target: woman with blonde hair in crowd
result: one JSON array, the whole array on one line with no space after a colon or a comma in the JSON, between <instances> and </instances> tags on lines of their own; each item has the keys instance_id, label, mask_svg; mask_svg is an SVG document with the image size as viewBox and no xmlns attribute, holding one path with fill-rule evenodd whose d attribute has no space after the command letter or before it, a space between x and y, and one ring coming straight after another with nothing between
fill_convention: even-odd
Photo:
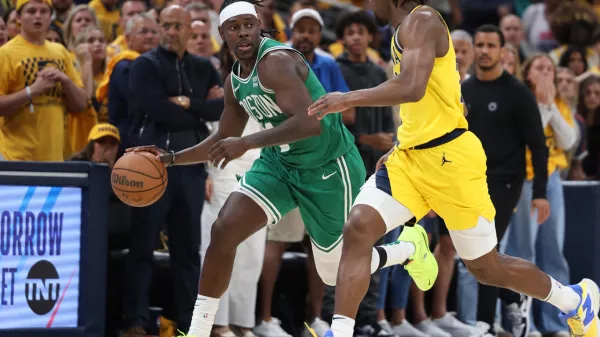
<instances>
[{"instance_id":1,"label":"woman with blonde hair in crowd","mask_svg":"<svg viewBox=\"0 0 600 337\"><path fill-rule=\"evenodd\" d=\"M99 27L99 22L96 14L93 9L86 5L76 5L69 13L63 27L63 37L66 43L68 49L72 52L74 52L75 37L85 28L91 26Z\"/></svg>"},{"instance_id":2,"label":"woman with blonde hair in crowd","mask_svg":"<svg viewBox=\"0 0 600 337\"><path fill-rule=\"evenodd\" d=\"M548 178L546 192L546 198L550 204L551 214L543 224L537 224L537 216L531 209L533 171L530 151L526 151L526 180L523 185L522 192L508 237L505 254L535 262L538 267L560 283L569 281L569 268L563 253L565 234L565 206L560 171L569 165L565 153L576 144L575 124L568 105L558 96L556 85L557 69L551 58L545 54L539 54L529 59L523 66L523 81L529 87L536 97L546 138L546 144L549 150L548 163ZM558 336L569 336L567 324L559 318L559 309L536 300L533 308L536 313L536 326L540 333ZM532 331L536 330L532 323Z\"/></svg>"},{"instance_id":3,"label":"woman with blonde hair in crowd","mask_svg":"<svg viewBox=\"0 0 600 337\"><path fill-rule=\"evenodd\" d=\"M103 77L106 66L106 42L103 32L96 26L89 26L82 29L75 38L73 46L77 60L78 68L84 84L84 88L88 96L88 105L85 111L75 115L69 114L68 121L70 142L72 151L79 151L87 144L87 136L94 125L99 122L106 123L108 119L108 111L105 104L101 104L96 100L95 95L96 89Z\"/></svg>"},{"instance_id":4,"label":"woman with blonde hair in crowd","mask_svg":"<svg viewBox=\"0 0 600 337\"><path fill-rule=\"evenodd\" d=\"M520 80L522 80L521 67L519 54L516 48L509 44L506 44L503 49L500 62L501 62L503 69Z\"/></svg>"},{"instance_id":5,"label":"woman with blonde hair in crowd","mask_svg":"<svg viewBox=\"0 0 600 337\"><path fill-rule=\"evenodd\" d=\"M582 167L582 160L587 154L585 146L585 136L586 132L585 122L582 116L577 113L578 101L578 83L575 74L570 68L560 67L557 70L557 84L556 84L558 95L568 106L575 122L577 126L575 129L577 134L576 146L566 153L570 167L562 171L562 175L563 179L574 180L584 180L586 177Z\"/></svg>"},{"instance_id":6,"label":"woman with blonde hair in crowd","mask_svg":"<svg viewBox=\"0 0 600 337\"><path fill-rule=\"evenodd\" d=\"M86 5L78 5L71 10L63 26L63 37L68 49L71 53L77 69L83 81L85 90L90 100L93 95L94 91L94 75L92 58L88 46L77 42L77 38L87 27L99 27L97 17L93 9ZM92 127L98 122L96 111L91 106L91 101L88 101L88 106L85 112L69 112L66 126L68 143L65 146L65 158L70 157L71 154L80 150L87 144L87 137Z\"/></svg>"},{"instance_id":7,"label":"woman with blonde hair in crowd","mask_svg":"<svg viewBox=\"0 0 600 337\"><path fill-rule=\"evenodd\" d=\"M108 119L106 106L103 106L96 101L95 96L95 91L103 77L106 67L106 54L107 44L103 32L97 27L91 26L86 28L77 35L75 42L75 49L76 55L81 66L82 76L86 91L89 95L92 102L92 106L97 114L98 122L102 123L106 123Z\"/></svg>"}]
</instances>

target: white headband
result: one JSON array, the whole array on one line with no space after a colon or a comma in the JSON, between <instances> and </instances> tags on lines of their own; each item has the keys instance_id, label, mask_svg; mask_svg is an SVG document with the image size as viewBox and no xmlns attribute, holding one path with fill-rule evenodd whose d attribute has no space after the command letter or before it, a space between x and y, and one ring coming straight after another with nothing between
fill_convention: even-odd
<instances>
[{"instance_id":1,"label":"white headband","mask_svg":"<svg viewBox=\"0 0 600 337\"><path fill-rule=\"evenodd\" d=\"M248 14L252 15L258 18L256 10L253 4L244 1L241 1L230 4L221 11L219 18L221 26L225 21L235 16L241 15Z\"/></svg>"}]
</instances>

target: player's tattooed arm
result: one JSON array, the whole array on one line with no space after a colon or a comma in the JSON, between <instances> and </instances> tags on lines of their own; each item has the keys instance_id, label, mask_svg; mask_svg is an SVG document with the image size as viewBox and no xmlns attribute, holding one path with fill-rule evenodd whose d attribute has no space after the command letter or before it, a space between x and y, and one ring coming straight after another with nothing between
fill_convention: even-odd
<instances>
[{"instance_id":1,"label":"player's tattooed arm","mask_svg":"<svg viewBox=\"0 0 600 337\"><path fill-rule=\"evenodd\" d=\"M435 58L446 54L449 47L447 29L434 11L420 10L407 17L399 29L398 38L403 48L400 74L391 78L377 87L349 92L344 94L340 93L332 93L322 97L310 107L310 115L318 115L320 119L326 114L343 110L352 107L389 106L418 101L424 97L427 85L434 66Z\"/></svg>"},{"instance_id":2,"label":"player's tattooed arm","mask_svg":"<svg viewBox=\"0 0 600 337\"><path fill-rule=\"evenodd\" d=\"M309 71L308 67L300 56L290 51L282 50L276 50L266 55L258 65L258 72L261 84L265 87L274 91L277 104L281 110L288 118L282 123L276 127L243 137L247 140L250 148L259 148L287 144L313 136L319 135L321 131L320 122L307 114L308 107L312 104L312 99L305 84Z\"/></svg>"},{"instance_id":3,"label":"player's tattooed arm","mask_svg":"<svg viewBox=\"0 0 600 337\"><path fill-rule=\"evenodd\" d=\"M224 90L224 110L221 116L217 130L203 141L195 146L181 151L175 154L175 165L186 165L199 163L208 161L210 149L219 141L230 137L241 137L248 120L248 115L238 102L233 93L230 76L230 74L225 81Z\"/></svg>"}]
</instances>

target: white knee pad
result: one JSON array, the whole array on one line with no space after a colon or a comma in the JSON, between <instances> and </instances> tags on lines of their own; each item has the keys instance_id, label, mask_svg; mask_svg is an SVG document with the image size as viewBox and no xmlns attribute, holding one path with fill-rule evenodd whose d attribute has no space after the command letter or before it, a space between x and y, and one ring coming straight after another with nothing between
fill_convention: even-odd
<instances>
[{"instance_id":1,"label":"white knee pad","mask_svg":"<svg viewBox=\"0 0 600 337\"><path fill-rule=\"evenodd\" d=\"M490 221L480 216L475 227L465 230L448 230L455 248L460 257L465 260L474 260L494 250L498 243L496 234L495 223L494 221Z\"/></svg>"},{"instance_id":2,"label":"white knee pad","mask_svg":"<svg viewBox=\"0 0 600 337\"><path fill-rule=\"evenodd\" d=\"M313 255L317 271L324 283L330 286L335 286L336 284L337 274L341 257L342 251L342 241L334 248L330 252L325 252L316 247L312 241L311 242Z\"/></svg>"}]
</instances>

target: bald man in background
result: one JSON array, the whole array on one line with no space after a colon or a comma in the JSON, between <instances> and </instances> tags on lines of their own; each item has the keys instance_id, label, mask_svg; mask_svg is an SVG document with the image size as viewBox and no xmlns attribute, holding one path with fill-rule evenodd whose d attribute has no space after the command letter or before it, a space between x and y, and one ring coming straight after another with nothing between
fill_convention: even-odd
<instances>
[{"instance_id":1,"label":"bald man in background","mask_svg":"<svg viewBox=\"0 0 600 337\"><path fill-rule=\"evenodd\" d=\"M526 59L534 53L528 45L524 34L522 22L520 18L514 14L510 14L502 18L500 22L499 26L505 38L507 43L511 45L518 50L519 54L519 58L522 63Z\"/></svg>"},{"instance_id":2,"label":"bald man in background","mask_svg":"<svg viewBox=\"0 0 600 337\"><path fill-rule=\"evenodd\" d=\"M166 8L160 13L159 34L159 46L143 54L134 61L130 69L129 106L134 119L133 145L143 145L154 144L169 151L177 151L196 145L209 135L205 122L219 120L223 107L223 94L219 74L209 60L185 52L190 34L191 18L182 6L174 5ZM165 225L168 232L171 273L173 277L173 317L169 317L182 329L189 327L197 292L198 279L200 271L200 219L204 198L206 171L201 165L175 166L167 168L169 180L164 196L151 206L133 209L132 245L128 256L125 312L129 326L126 337L145 335L148 323L149 292L152 278L152 259L159 232Z\"/></svg>"},{"instance_id":3,"label":"bald man in background","mask_svg":"<svg viewBox=\"0 0 600 337\"><path fill-rule=\"evenodd\" d=\"M220 68L220 60L216 57L213 56L213 46L211 37L210 32L211 28L209 24L204 23L203 21L198 20L196 21L192 21L191 26L191 33L187 43L187 50L190 54L205 58L210 60L214 66L218 69Z\"/></svg>"}]
</instances>

